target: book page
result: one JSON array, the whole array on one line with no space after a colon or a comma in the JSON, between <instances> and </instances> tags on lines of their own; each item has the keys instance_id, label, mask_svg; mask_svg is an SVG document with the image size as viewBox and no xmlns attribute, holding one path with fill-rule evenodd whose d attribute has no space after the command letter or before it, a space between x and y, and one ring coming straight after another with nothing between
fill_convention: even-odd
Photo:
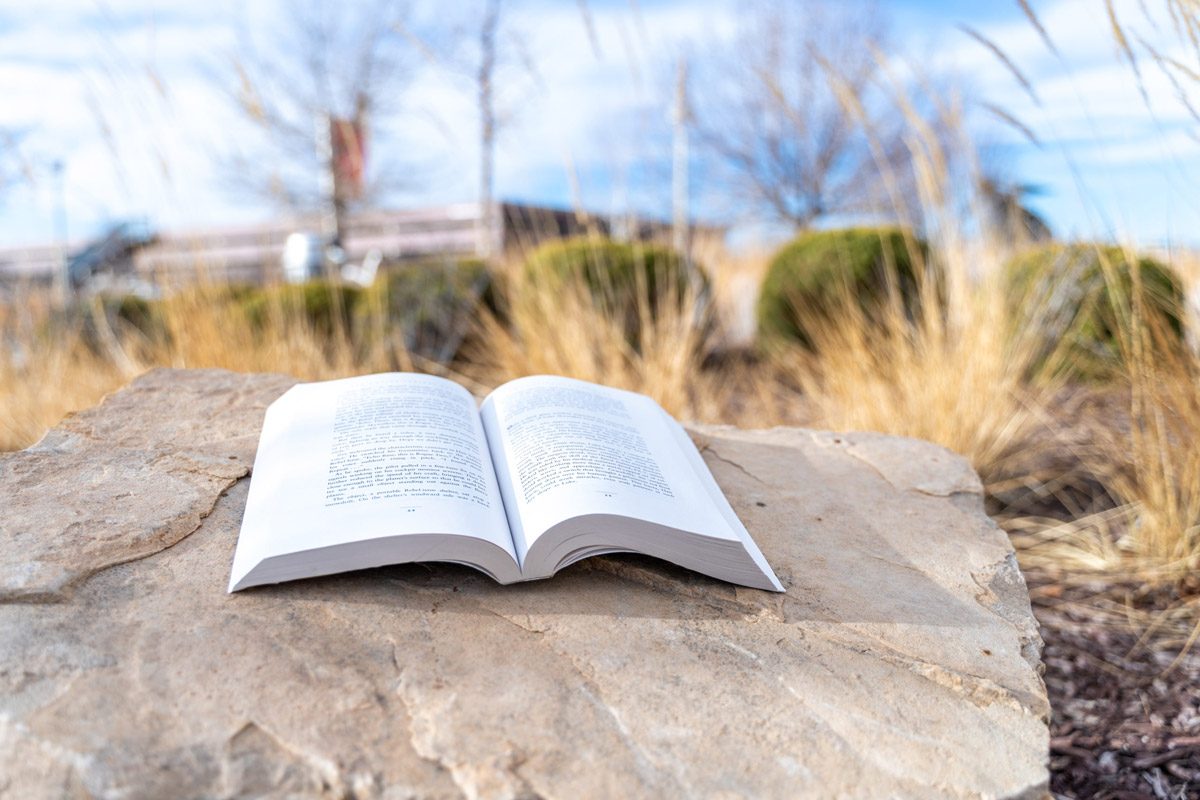
<instances>
[{"instance_id":1,"label":"book page","mask_svg":"<svg viewBox=\"0 0 1200 800\"><path fill-rule=\"evenodd\" d=\"M271 406L264 422L236 558L250 564L269 557L368 539L407 534L455 534L486 539L516 558L498 485L474 398L463 388L447 380L427 375L392 373L295 386Z\"/></svg>"},{"instance_id":2,"label":"book page","mask_svg":"<svg viewBox=\"0 0 1200 800\"><path fill-rule=\"evenodd\" d=\"M588 514L620 515L719 538L737 539L680 447L671 426L676 424L653 400L642 395L561 377L539 376L515 380L497 389L485 401L482 414L505 500L517 552L521 560L540 534L564 520Z\"/></svg>"}]
</instances>

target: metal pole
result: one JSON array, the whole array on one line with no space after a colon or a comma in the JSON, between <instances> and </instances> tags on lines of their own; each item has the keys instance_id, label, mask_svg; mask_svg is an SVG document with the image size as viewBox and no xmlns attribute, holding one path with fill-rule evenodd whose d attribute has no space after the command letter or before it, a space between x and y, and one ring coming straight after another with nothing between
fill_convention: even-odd
<instances>
[{"instance_id":1,"label":"metal pole","mask_svg":"<svg viewBox=\"0 0 1200 800\"><path fill-rule=\"evenodd\" d=\"M496 40L500 11L500 0L488 0L480 30L480 64L477 76L477 84L480 121L480 180L479 193L480 213L478 224L476 250L479 257L486 260L493 256L493 243L497 235L494 207L494 166L496 125L494 103L493 84L496 61Z\"/></svg>"},{"instance_id":2,"label":"metal pole","mask_svg":"<svg viewBox=\"0 0 1200 800\"><path fill-rule=\"evenodd\" d=\"M328 112L319 112L316 116L316 149L319 166L318 173L318 182L320 198L320 232L327 246L335 240L340 232L338 227L337 190L332 140L332 118Z\"/></svg>"},{"instance_id":3,"label":"metal pole","mask_svg":"<svg viewBox=\"0 0 1200 800\"><path fill-rule=\"evenodd\" d=\"M689 146L687 125L689 118L686 95L687 75L687 60L681 57L678 63L675 99L672 117L673 131L672 192L673 208L672 247L688 261L688 241L689 197L688 174Z\"/></svg>"},{"instance_id":4,"label":"metal pole","mask_svg":"<svg viewBox=\"0 0 1200 800\"><path fill-rule=\"evenodd\" d=\"M69 303L72 293L69 269L67 213L65 199L65 164L60 158L52 163L55 189L55 237L58 249L58 268L55 279L57 293L60 301L64 306Z\"/></svg>"}]
</instances>

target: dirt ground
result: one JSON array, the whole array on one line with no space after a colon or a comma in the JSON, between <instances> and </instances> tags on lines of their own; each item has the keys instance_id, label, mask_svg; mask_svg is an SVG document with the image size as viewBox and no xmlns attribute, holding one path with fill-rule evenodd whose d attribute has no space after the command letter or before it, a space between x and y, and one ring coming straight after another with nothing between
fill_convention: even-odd
<instances>
[{"instance_id":1,"label":"dirt ground","mask_svg":"<svg viewBox=\"0 0 1200 800\"><path fill-rule=\"evenodd\" d=\"M1174 664L1180 648L1139 642L1139 630L1121 630L1109 620L1099 621L1087 609L1094 604L1094 589L1074 588L1059 594L1058 585L1046 576L1030 572L1027 576L1044 641L1045 680L1052 709L1051 734L1051 790L1057 798L1094 798L1101 800L1200 798L1200 653L1194 650ZM1163 605L1177 599L1166 593L1157 601ZM1113 591L1111 586L1102 589L1107 596Z\"/></svg>"}]
</instances>

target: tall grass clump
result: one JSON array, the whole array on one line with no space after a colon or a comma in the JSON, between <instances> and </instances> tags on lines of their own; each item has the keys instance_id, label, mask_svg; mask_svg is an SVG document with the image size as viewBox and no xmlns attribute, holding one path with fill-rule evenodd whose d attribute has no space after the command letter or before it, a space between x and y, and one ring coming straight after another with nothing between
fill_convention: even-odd
<instances>
[{"instance_id":1,"label":"tall grass clump","mask_svg":"<svg viewBox=\"0 0 1200 800\"><path fill-rule=\"evenodd\" d=\"M249 307L244 298L222 286L200 286L171 296L162 301L161 314L166 335L149 349L149 363L183 367L210 367L243 371L282 372L304 380L318 380L396 368L396 362L405 363L403 350L392 347L392 343L366 334L383 326L382 309L365 308L355 290L324 282L300 287L283 287L286 291L269 291L256 295L256 302Z\"/></svg>"},{"instance_id":2,"label":"tall grass clump","mask_svg":"<svg viewBox=\"0 0 1200 800\"><path fill-rule=\"evenodd\" d=\"M798 326L804 330L809 346L777 351L773 357L803 394L816 426L842 430L870 430L934 441L968 458L987 484L1011 480L1023 467L1019 457L1040 426L1040 410L1056 387L1036 367L1041 339L1029 327L1014 324L1001 277L1005 232L990 225L981 198L963 188L980 185L977 156L954 97L914 97L899 77L889 87L905 126L909 173L898 174L869 127L871 122L850 82L826 64L826 75L839 101L858 117L876 152L880 178L901 228L919 233L908 240L906 257L880 260L884 300L864 303L850 284L815 308L800 304L794 309ZM936 121L917 107L933 104ZM898 267L900 263L924 265L920 271Z\"/></svg>"},{"instance_id":3,"label":"tall grass clump","mask_svg":"<svg viewBox=\"0 0 1200 800\"><path fill-rule=\"evenodd\" d=\"M1097 248L1096 255L1104 270L1107 292L1107 314L1113 321L1120 371L1110 379L1127 399L1127 419L1110 426L1084 457L1085 463L1104 478L1104 486L1111 499L1112 508L1069 521L1025 520L1017 525L1017 542L1043 565L1073 573L1076 580L1089 580L1099 575L1120 576L1150 588L1184 582L1200 565L1200 357L1181 338L1176 319L1161 313L1156 287L1145 283L1143 269L1123 270L1122 265L1137 261L1131 257L1114 258L1112 248Z\"/></svg>"},{"instance_id":4,"label":"tall grass clump","mask_svg":"<svg viewBox=\"0 0 1200 800\"><path fill-rule=\"evenodd\" d=\"M1182 281L1169 266L1153 258L1110 245L1082 244L1052 244L1028 249L1004 264L1007 294L1014 307L1014 321L1042 330L1046 358L1060 347L1069 358L1062 366L1072 369L1073 378L1096 381L1120 378L1128 349L1122 341L1120 313L1127 313L1136 280L1140 310L1139 325L1148 325L1178 341L1183 336L1184 302ZM1032 307L1039 311L1035 317L1027 313Z\"/></svg>"},{"instance_id":5,"label":"tall grass clump","mask_svg":"<svg viewBox=\"0 0 1200 800\"><path fill-rule=\"evenodd\" d=\"M1183 635L1184 652L1200 635L1200 586L1195 577L1200 561L1200 359L1194 327L1195 315L1182 314L1179 259L1163 265L1147 262L1131 249L1093 246L1088 254L1103 274L1103 302L1094 308L1105 319L1105 335L1115 342L1116 366L1104 376L1127 397L1127 420L1113 421L1083 459L1100 476L1113 507L1069 521L1031 519L1009 523L1025 561L1054 572L1062 582L1105 582L1132 587L1117 614L1126 625L1141 626L1143 638L1172 627ZM1170 0L1163 6L1143 5L1121 10L1108 0L1105 4L1113 40L1147 99L1141 62L1154 65L1171 82L1181 103L1195 116L1191 99L1200 83L1200 76L1182 62L1188 60L1148 44L1129 24L1138 18L1174 38L1182 53L1200 55L1200 6L1190 0ZM1135 613L1128 595L1165 591L1174 596L1147 628L1145 616ZM1023 6L1051 50L1055 47L1031 8ZM1194 270L1189 279L1195 290Z\"/></svg>"},{"instance_id":6,"label":"tall grass clump","mask_svg":"<svg viewBox=\"0 0 1200 800\"><path fill-rule=\"evenodd\" d=\"M364 293L349 315L345 287L329 285L302 291L244 290L216 284L200 284L146 304L92 297L63 310L47 293L31 291L0 307L0 449L11 450L30 445L67 413L94 405L101 397L153 367L218 368L251 372L280 372L310 381L371 372L417 368L396 328L388 322L386 300L381 293ZM323 296L316 314L311 296L318 288Z\"/></svg>"},{"instance_id":7,"label":"tall grass clump","mask_svg":"<svg viewBox=\"0 0 1200 800\"><path fill-rule=\"evenodd\" d=\"M1040 408L1052 387L1029 383L1026 378L1035 367L1040 340L1027 329L1013 330L1001 288L990 280L961 294L958 321L948 319L932 289L924 290L917 315L896 301L866 309L853 297L845 296L803 321L811 343L809 350L797 349L777 355L794 365L791 371L819 426L840 430L870 430L930 440L968 458L987 483L1011 478L1025 447L1040 424Z\"/></svg>"},{"instance_id":8,"label":"tall grass clump","mask_svg":"<svg viewBox=\"0 0 1200 800\"><path fill-rule=\"evenodd\" d=\"M1200 636L1200 584L1195 577L1200 566L1200 356L1181 342L1176 329L1156 309L1136 268L1131 281L1126 281L1107 258L1105 271L1120 351L1120 372L1109 380L1126 400L1123 418L1107 420L1089 447L1081 453L1081 463L1102 481L1106 502L1103 510L1064 520L1026 516L1000 520L1011 533L1023 566L1052 577L1058 585L1081 586L1089 598L1078 613L1137 635L1139 643L1179 651L1173 665L1180 663Z\"/></svg>"},{"instance_id":9,"label":"tall grass clump","mask_svg":"<svg viewBox=\"0 0 1200 800\"><path fill-rule=\"evenodd\" d=\"M24 291L10 303L0 303L0 451L20 449L36 442L46 430L68 414L88 407L131 377L130 369L104 356L88 345L82 319L67 320L55 311L55 305L48 292Z\"/></svg>"},{"instance_id":10,"label":"tall grass clump","mask_svg":"<svg viewBox=\"0 0 1200 800\"><path fill-rule=\"evenodd\" d=\"M1130 449L1134 468L1127 478L1113 486L1118 496L1137 504L1140 519L1132 534L1134 551L1160 562L1168 569L1184 575L1200 566L1200 379L1200 367L1194 355L1170 344L1152 325L1131 328L1130 356L1131 410Z\"/></svg>"},{"instance_id":11,"label":"tall grass clump","mask_svg":"<svg viewBox=\"0 0 1200 800\"><path fill-rule=\"evenodd\" d=\"M697 283L678 280L679 262L673 258L658 258L658 264L673 271L669 279L647 280L646 269L628 269L625 282L615 281L610 273L597 278L597 270L556 268L553 280L524 264L508 269L496 288L496 311L482 313L477 337L465 355L474 376L492 386L513 378L536 374L556 374L605 384L648 394L674 415L692 419L711 416L714 412L702 364L711 337ZM585 264L605 264L612 248L603 242L594 254L586 254ZM573 253L585 245L577 241L570 243Z\"/></svg>"},{"instance_id":12,"label":"tall grass clump","mask_svg":"<svg viewBox=\"0 0 1200 800\"><path fill-rule=\"evenodd\" d=\"M1125 335L1130 391L1130 425L1126 446L1117 443L1117 449L1129 453L1132 470L1119 474L1112 487L1115 495L1135 508L1136 520L1126 535L1128 549L1157 570L1165 570L1168 576L1181 577L1200 567L1200 379L1200 365L1194 355L1173 343L1160 326L1143 315L1145 305L1135 295L1129 329Z\"/></svg>"}]
</instances>

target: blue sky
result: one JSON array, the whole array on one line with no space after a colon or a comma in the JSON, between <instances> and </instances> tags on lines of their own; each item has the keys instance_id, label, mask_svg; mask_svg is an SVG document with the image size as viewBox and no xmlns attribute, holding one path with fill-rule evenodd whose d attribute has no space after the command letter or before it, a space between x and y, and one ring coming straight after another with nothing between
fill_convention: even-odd
<instances>
[{"instance_id":1,"label":"blue sky","mask_svg":"<svg viewBox=\"0 0 1200 800\"><path fill-rule=\"evenodd\" d=\"M235 50L238 13L260 30L279 18L274 0L108 0L52 0L0 10L0 129L24 131L20 149L33 179L0 195L0 247L53 239L56 190L47 165L61 158L71 239L92 235L110 221L139 216L171 230L237 224L280 214L279 210L232 190L216 165L231 141L252 141L252 134L228 109L210 74ZM1048 0L1032 3L1059 50L1050 53L1014 0L960 4L945 0L902 0L879 4L890 14L900 51L923 66L943 68L964 76L966 91L1010 110L1039 136L1039 147L997 124L979 128L1017 178L1041 189L1035 203L1061 235L1127 239L1142 244L1200 246L1200 201L1193 188L1200 173L1199 127L1168 80L1156 69L1143 66L1143 87L1119 59L1101 0ZM664 147L665 85L676 52L700 52L733 37L739 4L730 0L591 0L596 46L592 45L575 0L513 0L512 28L520 31L535 62L536 81L523 75L506 109L497 162L497 191L503 197L567 206L576 198L597 211L661 207L666 195L663 176L643 165ZM390 205L409 206L474 200L478 159L470 83L423 61L404 96L404 123L376 148L413 169L409 187L388 197ZM1166 28L1146 20L1139 0L1116 0L1117 11L1157 48L1187 61L1189 56ZM1005 50L1031 80L1037 97L1030 97L999 59L957 28L967 23ZM699 171L692 183L696 206L711 215L723 213L722 188ZM416 24L440 8L426 4ZM1163 0L1146 0L1152 12Z\"/></svg>"}]
</instances>

